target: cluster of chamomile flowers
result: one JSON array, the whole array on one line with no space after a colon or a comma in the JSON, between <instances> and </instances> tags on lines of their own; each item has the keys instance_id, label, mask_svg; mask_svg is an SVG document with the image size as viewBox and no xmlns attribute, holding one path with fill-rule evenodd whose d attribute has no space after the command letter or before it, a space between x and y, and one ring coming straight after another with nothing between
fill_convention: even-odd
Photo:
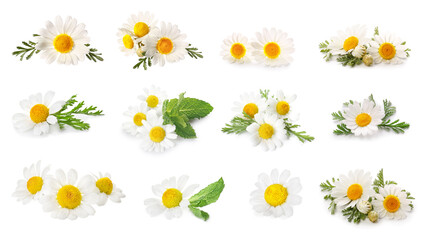
<instances>
[{"instance_id":1,"label":"cluster of chamomile flowers","mask_svg":"<svg viewBox=\"0 0 432 240\"><path fill-rule=\"evenodd\" d=\"M94 175L87 175L79 179L76 170L71 169L66 173L62 169L58 169L53 176L50 173L50 167L41 168L41 160L29 167L24 168L23 173L24 178L18 181L16 189L12 196L25 204L35 201L42 205L43 211L50 212L53 218L76 220L78 217L83 218L96 214L93 205L104 206L109 198L112 202L120 203L125 196L122 192L112 181L111 177L109 173Z\"/></svg>"},{"instance_id":2,"label":"cluster of chamomile flowers","mask_svg":"<svg viewBox=\"0 0 432 240\"><path fill-rule=\"evenodd\" d=\"M293 39L288 37L288 34L280 30L274 28L268 29L264 28L262 32L256 32L256 38L249 43L247 37L238 33L234 33L223 41L221 54L224 59L232 63L250 63L253 59L258 63L273 67L285 66L293 61L291 54L294 52Z\"/></svg>"}]
</instances>

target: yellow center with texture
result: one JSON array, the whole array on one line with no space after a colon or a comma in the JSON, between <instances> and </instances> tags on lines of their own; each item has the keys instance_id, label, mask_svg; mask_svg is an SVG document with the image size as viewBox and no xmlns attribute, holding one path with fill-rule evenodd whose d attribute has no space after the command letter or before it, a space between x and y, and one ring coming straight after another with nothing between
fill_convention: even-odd
<instances>
[{"instance_id":1,"label":"yellow center with texture","mask_svg":"<svg viewBox=\"0 0 432 240\"><path fill-rule=\"evenodd\" d=\"M80 191L77 187L70 185L66 185L59 189L59 190L57 194L57 201L62 208L73 209L77 207L81 204L82 196Z\"/></svg>"},{"instance_id":2,"label":"yellow center with texture","mask_svg":"<svg viewBox=\"0 0 432 240\"><path fill-rule=\"evenodd\" d=\"M382 44L381 44L378 51L380 55L383 59L389 60L395 57L396 53L396 50L394 45L390 43L384 43Z\"/></svg>"},{"instance_id":3,"label":"yellow center with texture","mask_svg":"<svg viewBox=\"0 0 432 240\"><path fill-rule=\"evenodd\" d=\"M265 201L270 205L274 207L279 206L286 202L288 196L288 192L287 188L286 188L280 184L272 184L265 190L264 197Z\"/></svg>"},{"instance_id":4,"label":"yellow center with texture","mask_svg":"<svg viewBox=\"0 0 432 240\"><path fill-rule=\"evenodd\" d=\"M41 104L37 104L33 106L30 111L30 116L31 120L35 123L39 123L44 122L46 121L49 115L49 110L45 105Z\"/></svg>"},{"instance_id":5,"label":"yellow center with texture","mask_svg":"<svg viewBox=\"0 0 432 240\"><path fill-rule=\"evenodd\" d=\"M166 135L166 134L165 130L161 127L157 126L158 127L153 127L150 131L149 135L151 140L154 142L155 142L159 143L163 141Z\"/></svg>"},{"instance_id":6,"label":"yellow center with texture","mask_svg":"<svg viewBox=\"0 0 432 240\"><path fill-rule=\"evenodd\" d=\"M261 124L258 130L258 132L259 136L263 139L268 139L272 137L274 133L274 129L270 124L264 123L265 124Z\"/></svg>"},{"instance_id":7,"label":"yellow center with texture","mask_svg":"<svg viewBox=\"0 0 432 240\"><path fill-rule=\"evenodd\" d=\"M355 46L356 48L359 42L358 38L354 36L352 36L348 38L344 41L343 48L346 51L348 51L355 48Z\"/></svg>"},{"instance_id":8,"label":"yellow center with texture","mask_svg":"<svg viewBox=\"0 0 432 240\"><path fill-rule=\"evenodd\" d=\"M383 202L383 205L385 209L389 212L393 213L397 211L400 207L400 202L399 198L393 195L387 195Z\"/></svg>"},{"instance_id":9,"label":"yellow center with texture","mask_svg":"<svg viewBox=\"0 0 432 240\"><path fill-rule=\"evenodd\" d=\"M146 120L146 115L143 113L139 112L135 114L133 118L133 121L136 126L143 126L143 125L142 121L145 120Z\"/></svg>"},{"instance_id":10,"label":"yellow center with texture","mask_svg":"<svg viewBox=\"0 0 432 240\"><path fill-rule=\"evenodd\" d=\"M152 108L154 108L158 105L159 101L158 97L154 95L151 95L147 97L146 101L148 106Z\"/></svg>"},{"instance_id":11,"label":"yellow center with texture","mask_svg":"<svg viewBox=\"0 0 432 240\"><path fill-rule=\"evenodd\" d=\"M249 103L244 106L243 111L244 112L252 118L254 118L255 114L257 114L259 110L257 105L253 103Z\"/></svg>"},{"instance_id":12,"label":"yellow center with texture","mask_svg":"<svg viewBox=\"0 0 432 240\"><path fill-rule=\"evenodd\" d=\"M172 51L174 46L173 45L173 41L172 43L171 39L163 37L164 38L159 39L156 46L157 49L160 54L168 54Z\"/></svg>"},{"instance_id":13,"label":"yellow center with texture","mask_svg":"<svg viewBox=\"0 0 432 240\"><path fill-rule=\"evenodd\" d=\"M113 188L113 184L111 180L107 177L103 177L105 178L101 178L96 181L96 186L99 190L102 193L106 193L104 194L110 195L112 192Z\"/></svg>"},{"instance_id":14,"label":"yellow center with texture","mask_svg":"<svg viewBox=\"0 0 432 240\"><path fill-rule=\"evenodd\" d=\"M31 177L27 182L27 189L30 193L34 195L35 194L41 190L43 185L43 180L42 178L38 176L33 176L35 177Z\"/></svg>"},{"instance_id":15,"label":"yellow center with texture","mask_svg":"<svg viewBox=\"0 0 432 240\"><path fill-rule=\"evenodd\" d=\"M132 49L134 47L134 43L131 36L127 34L125 35L124 35L122 40L125 48L130 49Z\"/></svg>"},{"instance_id":16,"label":"yellow center with texture","mask_svg":"<svg viewBox=\"0 0 432 240\"><path fill-rule=\"evenodd\" d=\"M234 57L236 59L240 59L244 57L246 53L246 49L244 45L240 43L234 43L231 47L230 52L233 58Z\"/></svg>"},{"instance_id":17,"label":"yellow center with texture","mask_svg":"<svg viewBox=\"0 0 432 240\"><path fill-rule=\"evenodd\" d=\"M137 22L134 26L134 34L138 37L142 37L148 34L150 30L148 25L146 23L142 22Z\"/></svg>"},{"instance_id":18,"label":"yellow center with texture","mask_svg":"<svg viewBox=\"0 0 432 240\"><path fill-rule=\"evenodd\" d=\"M363 190L362 186L358 184L353 184L348 188L347 193L347 197L351 200L356 200L360 198L362 196Z\"/></svg>"},{"instance_id":19,"label":"yellow center with texture","mask_svg":"<svg viewBox=\"0 0 432 240\"><path fill-rule=\"evenodd\" d=\"M280 47L277 43L273 42L268 42L264 47L264 53L267 58L274 59L278 58L281 52L281 48Z\"/></svg>"},{"instance_id":20,"label":"yellow center with texture","mask_svg":"<svg viewBox=\"0 0 432 240\"><path fill-rule=\"evenodd\" d=\"M163 193L162 200L163 205L167 208L171 208L178 207L180 204L182 200L182 193L178 190L174 188L169 188L171 189L168 189Z\"/></svg>"},{"instance_id":21,"label":"yellow center with texture","mask_svg":"<svg viewBox=\"0 0 432 240\"><path fill-rule=\"evenodd\" d=\"M372 119L370 115L366 113L362 113L358 115L357 116L355 120L357 125L361 127L365 127L365 126L369 125Z\"/></svg>"},{"instance_id":22,"label":"yellow center with texture","mask_svg":"<svg viewBox=\"0 0 432 240\"><path fill-rule=\"evenodd\" d=\"M285 101L279 101L276 106L276 110L278 114L282 115L286 115L289 111L290 109L290 105Z\"/></svg>"},{"instance_id":23,"label":"yellow center with texture","mask_svg":"<svg viewBox=\"0 0 432 240\"><path fill-rule=\"evenodd\" d=\"M57 35L53 41L53 43L55 50L61 53L69 53L72 49L74 45L74 43L73 38L66 34L59 34L61 35Z\"/></svg>"}]
</instances>

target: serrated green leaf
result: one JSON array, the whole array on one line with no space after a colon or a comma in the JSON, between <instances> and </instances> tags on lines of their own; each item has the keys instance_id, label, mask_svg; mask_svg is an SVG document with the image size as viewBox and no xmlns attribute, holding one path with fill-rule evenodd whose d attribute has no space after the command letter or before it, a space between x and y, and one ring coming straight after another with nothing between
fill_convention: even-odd
<instances>
[{"instance_id":1,"label":"serrated green leaf","mask_svg":"<svg viewBox=\"0 0 432 240\"><path fill-rule=\"evenodd\" d=\"M190 205L189 204L189 208L192 213L197 217L204 220L205 221L207 221L209 218L209 214L206 212L196 208Z\"/></svg>"},{"instance_id":2,"label":"serrated green leaf","mask_svg":"<svg viewBox=\"0 0 432 240\"><path fill-rule=\"evenodd\" d=\"M195 131L189 122L186 122L186 126L184 127L174 122L172 123L176 126L176 130L175 131L177 135L183 138L189 139L197 137Z\"/></svg>"},{"instance_id":3,"label":"serrated green leaf","mask_svg":"<svg viewBox=\"0 0 432 240\"><path fill-rule=\"evenodd\" d=\"M223 179L224 178L220 178L218 181L213 183L209 185L193 196L189 199L190 205L190 206L195 207L201 207L206 206L217 201L225 186Z\"/></svg>"},{"instance_id":4,"label":"serrated green leaf","mask_svg":"<svg viewBox=\"0 0 432 240\"><path fill-rule=\"evenodd\" d=\"M179 104L179 113L185 114L190 120L193 119L198 119L202 118L206 116L211 112L212 112L213 108L210 104L204 101L198 99L192 98L184 98Z\"/></svg>"}]
</instances>

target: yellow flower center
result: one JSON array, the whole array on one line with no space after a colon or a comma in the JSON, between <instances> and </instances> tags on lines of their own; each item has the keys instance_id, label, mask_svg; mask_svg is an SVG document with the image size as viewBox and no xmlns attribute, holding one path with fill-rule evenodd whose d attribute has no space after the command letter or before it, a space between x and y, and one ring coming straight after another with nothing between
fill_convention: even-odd
<instances>
[{"instance_id":1,"label":"yellow flower center","mask_svg":"<svg viewBox=\"0 0 432 240\"><path fill-rule=\"evenodd\" d=\"M288 196L288 192L287 188L286 188L280 184L273 184L269 186L268 186L264 194L265 201L270 205L274 207L279 206L286 202L286 200Z\"/></svg>"},{"instance_id":2,"label":"yellow flower center","mask_svg":"<svg viewBox=\"0 0 432 240\"><path fill-rule=\"evenodd\" d=\"M279 101L276 106L276 110L278 114L282 115L286 115L289 112L290 108L290 104L285 101Z\"/></svg>"},{"instance_id":3,"label":"yellow flower center","mask_svg":"<svg viewBox=\"0 0 432 240\"><path fill-rule=\"evenodd\" d=\"M264 52L265 56L266 56L271 59L275 59L279 56L281 51L280 47L277 43L273 42L268 42L264 47Z\"/></svg>"},{"instance_id":4,"label":"yellow flower center","mask_svg":"<svg viewBox=\"0 0 432 240\"><path fill-rule=\"evenodd\" d=\"M151 140L158 143L164 140L166 134L165 130L161 127L157 126L158 127L153 127L150 131L149 135Z\"/></svg>"},{"instance_id":5,"label":"yellow flower center","mask_svg":"<svg viewBox=\"0 0 432 240\"><path fill-rule=\"evenodd\" d=\"M243 111L244 112L252 118L257 114L259 110L257 105L253 103L249 103L244 106Z\"/></svg>"},{"instance_id":6,"label":"yellow flower center","mask_svg":"<svg viewBox=\"0 0 432 240\"><path fill-rule=\"evenodd\" d=\"M61 53L67 53L71 51L74 45L74 43L73 38L66 34L60 34L56 36L53 42L53 43L55 50L56 50Z\"/></svg>"},{"instance_id":7,"label":"yellow flower center","mask_svg":"<svg viewBox=\"0 0 432 240\"><path fill-rule=\"evenodd\" d=\"M348 51L355 48L355 46L356 48L359 42L358 38L354 36L350 36L352 37L349 37L344 41L343 48L345 51Z\"/></svg>"},{"instance_id":8,"label":"yellow flower center","mask_svg":"<svg viewBox=\"0 0 432 240\"><path fill-rule=\"evenodd\" d=\"M171 40L171 39L163 37L164 38L159 39L156 47L159 53L162 54L168 54L173 50L174 46L172 41Z\"/></svg>"},{"instance_id":9,"label":"yellow flower center","mask_svg":"<svg viewBox=\"0 0 432 240\"><path fill-rule=\"evenodd\" d=\"M82 196L80 191L77 187L70 185L66 185L59 189L59 190L57 194L57 201L62 208L73 209L77 207L81 204Z\"/></svg>"},{"instance_id":10,"label":"yellow flower center","mask_svg":"<svg viewBox=\"0 0 432 240\"><path fill-rule=\"evenodd\" d=\"M142 37L148 34L150 30L148 25L146 23L142 22L137 22L134 26L134 34L138 37Z\"/></svg>"},{"instance_id":11,"label":"yellow flower center","mask_svg":"<svg viewBox=\"0 0 432 240\"><path fill-rule=\"evenodd\" d=\"M178 190L174 188L170 188L165 191L162 197L162 202L165 207L168 208L178 207L179 206L181 201L182 201L182 193Z\"/></svg>"},{"instance_id":12,"label":"yellow flower center","mask_svg":"<svg viewBox=\"0 0 432 240\"><path fill-rule=\"evenodd\" d=\"M353 184L348 188L347 193L347 197L351 200L356 200L360 198L362 196L363 190L362 186L358 184Z\"/></svg>"},{"instance_id":13,"label":"yellow flower center","mask_svg":"<svg viewBox=\"0 0 432 240\"><path fill-rule=\"evenodd\" d=\"M388 60L393 59L396 54L396 49L394 45L386 42L386 43L381 44L379 48L379 53L382 58Z\"/></svg>"},{"instance_id":14,"label":"yellow flower center","mask_svg":"<svg viewBox=\"0 0 432 240\"><path fill-rule=\"evenodd\" d=\"M33 106L30 111L30 116L31 120L35 123L39 123L44 122L46 121L49 115L49 110L45 105L41 104L37 104Z\"/></svg>"},{"instance_id":15,"label":"yellow flower center","mask_svg":"<svg viewBox=\"0 0 432 240\"><path fill-rule=\"evenodd\" d=\"M105 178L101 178L96 181L96 186L99 190L102 193L106 193L104 194L110 195L112 192L113 188L113 184L111 180L107 177L103 177Z\"/></svg>"},{"instance_id":16,"label":"yellow flower center","mask_svg":"<svg viewBox=\"0 0 432 240\"><path fill-rule=\"evenodd\" d=\"M143 113L139 112L135 114L133 118L133 121L136 126L141 126L143 125L142 121L145 120L146 120L146 115Z\"/></svg>"},{"instance_id":17,"label":"yellow flower center","mask_svg":"<svg viewBox=\"0 0 432 240\"><path fill-rule=\"evenodd\" d=\"M125 35L124 35L122 40L125 48L130 49L132 49L134 47L134 43L131 36L127 34Z\"/></svg>"},{"instance_id":18,"label":"yellow flower center","mask_svg":"<svg viewBox=\"0 0 432 240\"><path fill-rule=\"evenodd\" d=\"M38 176L33 176L35 177L31 177L27 182L27 189L30 193L34 195L35 194L41 190L43 185L43 180L42 178Z\"/></svg>"},{"instance_id":19,"label":"yellow flower center","mask_svg":"<svg viewBox=\"0 0 432 240\"><path fill-rule=\"evenodd\" d=\"M147 97L146 101L148 106L152 108L154 108L158 105L159 101L158 97L154 95L151 95Z\"/></svg>"},{"instance_id":20,"label":"yellow flower center","mask_svg":"<svg viewBox=\"0 0 432 240\"><path fill-rule=\"evenodd\" d=\"M259 136L263 139L268 139L272 137L274 133L274 128L269 124L265 123L261 125L258 130Z\"/></svg>"},{"instance_id":21,"label":"yellow flower center","mask_svg":"<svg viewBox=\"0 0 432 240\"><path fill-rule=\"evenodd\" d=\"M246 49L244 45L240 43L234 43L231 47L230 52L233 58L234 57L236 59L240 59L244 57L246 53Z\"/></svg>"},{"instance_id":22,"label":"yellow flower center","mask_svg":"<svg viewBox=\"0 0 432 240\"><path fill-rule=\"evenodd\" d=\"M393 195L387 195L383 202L383 205L385 209L389 212L393 213L397 211L400 207L400 202L399 198Z\"/></svg>"},{"instance_id":23,"label":"yellow flower center","mask_svg":"<svg viewBox=\"0 0 432 240\"><path fill-rule=\"evenodd\" d=\"M365 127L365 126L369 125L372 119L370 115L366 113L362 113L358 115L357 116L355 120L357 125L361 127Z\"/></svg>"}]
</instances>

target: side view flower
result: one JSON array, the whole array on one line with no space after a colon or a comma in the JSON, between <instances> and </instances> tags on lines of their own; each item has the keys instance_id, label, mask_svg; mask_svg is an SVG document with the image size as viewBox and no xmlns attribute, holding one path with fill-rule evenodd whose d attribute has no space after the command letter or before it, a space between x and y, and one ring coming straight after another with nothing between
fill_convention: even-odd
<instances>
[{"instance_id":1,"label":"side view flower","mask_svg":"<svg viewBox=\"0 0 432 240\"><path fill-rule=\"evenodd\" d=\"M409 192L398 187L396 182L392 181L384 181L383 170L382 168L377 175L377 178L372 182L370 173L366 173L362 170L350 171L348 175L342 175L337 179L333 178L320 184L321 191L329 193L323 198L330 201L329 211L334 215L337 209L342 209L342 214L346 217L349 222L359 223L367 218L373 223L377 222L379 218L402 219L406 217L408 212L414 207L412 203L413 198Z\"/></svg>"},{"instance_id":2,"label":"side view flower","mask_svg":"<svg viewBox=\"0 0 432 240\"><path fill-rule=\"evenodd\" d=\"M83 61L86 57L90 60L95 62L99 61L103 61L102 54L97 52L96 48L90 48L90 39L87 35L84 24L78 24L76 19L69 16L64 20L58 15L53 22L47 21L45 28L41 29L38 34L33 34L35 41L22 42L23 46L18 46L16 51L11 54L20 57L21 62L24 58L28 61L34 54L38 54L49 63L56 61L60 64L71 64L76 65L79 61Z\"/></svg>"},{"instance_id":3,"label":"side view flower","mask_svg":"<svg viewBox=\"0 0 432 240\"><path fill-rule=\"evenodd\" d=\"M372 94L361 103L351 100L344 103L344 110L332 113L333 120L339 122L337 129L332 132L336 135L348 135L363 136L372 135L378 132L379 129L390 130L396 133L404 133L406 129L408 129L410 125L399 120L391 121L390 117L396 113L396 109L389 100L383 100L383 106L376 104Z\"/></svg>"},{"instance_id":4,"label":"side view flower","mask_svg":"<svg viewBox=\"0 0 432 240\"><path fill-rule=\"evenodd\" d=\"M41 161L39 161L35 164L33 164L28 168L24 168L23 172L24 178L18 181L16 189L12 196L17 198L18 201L22 201L24 205L34 200L39 200L43 194L43 193L46 188L46 184L48 180L51 176L48 174L50 167L45 167L41 172Z\"/></svg>"},{"instance_id":5,"label":"side view flower","mask_svg":"<svg viewBox=\"0 0 432 240\"><path fill-rule=\"evenodd\" d=\"M98 199L97 204L98 206L102 206L106 204L107 200L109 199L113 202L120 203L122 198L126 197L125 196L120 188L117 187L113 182L110 174L108 173L104 173L106 174L99 173L99 175L94 175L93 178L93 182L96 187L97 187L98 193L97 191Z\"/></svg>"}]
</instances>

